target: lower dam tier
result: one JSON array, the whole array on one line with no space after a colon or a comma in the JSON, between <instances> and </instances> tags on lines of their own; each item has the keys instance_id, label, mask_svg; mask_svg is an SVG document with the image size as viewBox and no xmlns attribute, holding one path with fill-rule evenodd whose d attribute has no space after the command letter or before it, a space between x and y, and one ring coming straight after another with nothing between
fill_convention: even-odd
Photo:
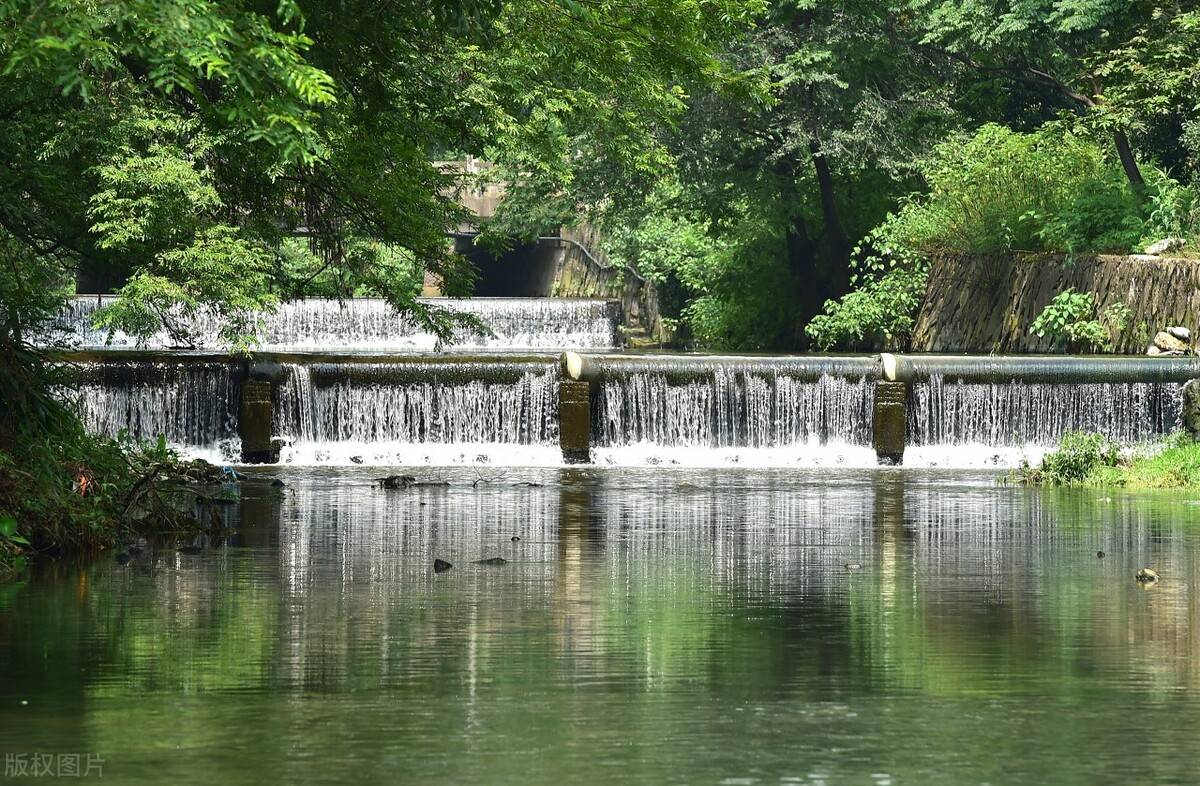
<instances>
[{"instance_id":1,"label":"lower dam tier","mask_svg":"<svg viewBox=\"0 0 1200 786\"><path fill-rule=\"evenodd\" d=\"M166 441L185 453L224 463L248 461L302 464L447 465L596 463L622 465L866 466L884 462L926 466L1011 466L1036 458L1070 431L1097 431L1126 445L1149 440L1182 427L1185 382L1200 376L1200 368L1193 359L1146 360L1105 357L773 356L545 353L405 354L256 353L252 360L217 354L115 351L66 352L61 357L78 367L78 385L69 391L90 430Z\"/></svg>"}]
</instances>

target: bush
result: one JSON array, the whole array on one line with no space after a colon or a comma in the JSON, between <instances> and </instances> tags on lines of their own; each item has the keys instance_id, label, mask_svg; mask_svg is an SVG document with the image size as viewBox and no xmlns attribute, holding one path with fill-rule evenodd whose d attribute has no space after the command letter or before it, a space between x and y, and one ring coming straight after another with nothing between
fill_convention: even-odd
<instances>
[{"instance_id":1,"label":"bush","mask_svg":"<svg viewBox=\"0 0 1200 786\"><path fill-rule=\"evenodd\" d=\"M782 259L783 243L773 216L763 216L744 201L732 206L732 215L720 222L705 216L703 211L690 204L678 183L664 183L651 195L646 214L632 221L609 226L606 250L614 265L635 270L661 288L659 293L674 290L680 303L675 314L666 313L670 304L661 299L665 316L678 318L697 345L715 349L767 350L787 344L791 338L794 308L793 287Z\"/></svg>"},{"instance_id":2,"label":"bush","mask_svg":"<svg viewBox=\"0 0 1200 786\"><path fill-rule=\"evenodd\" d=\"M193 465L182 466L161 437L157 444L140 444L128 439L116 440L87 433L75 411L60 398L60 392L71 383L69 371L63 364L49 362L44 352L25 345L12 331L0 330L0 400L5 404L5 417L0 420L0 577L23 568L28 554L88 551L106 547L133 533L154 529L190 529L198 523L189 511L194 494L187 489L199 469Z\"/></svg>"},{"instance_id":3,"label":"bush","mask_svg":"<svg viewBox=\"0 0 1200 786\"><path fill-rule=\"evenodd\" d=\"M1166 172L1156 168L1147 168L1146 175L1148 187L1149 216L1146 223L1142 246L1167 238L1175 237L1184 239L1188 247L1194 251L1200 246L1200 196L1193 187L1189 188L1172 179Z\"/></svg>"},{"instance_id":4,"label":"bush","mask_svg":"<svg viewBox=\"0 0 1200 786\"><path fill-rule=\"evenodd\" d=\"M869 280L857 289L837 301L826 301L823 314L817 316L806 326L805 331L819 349L828 350L836 346L855 348L865 346L878 347L886 350L902 348L910 338L927 279L927 269L923 267L897 267Z\"/></svg>"},{"instance_id":5,"label":"bush","mask_svg":"<svg viewBox=\"0 0 1200 786\"><path fill-rule=\"evenodd\" d=\"M937 146L929 159L919 165L930 190L927 196L907 203L891 224L892 239L914 250L977 253L1017 250L1077 252L1127 252L1135 249L1144 233L1144 221L1137 196L1131 191L1119 167L1093 142L1056 124L1049 124L1028 135L996 125L985 125L968 138L954 137Z\"/></svg>"},{"instance_id":6,"label":"bush","mask_svg":"<svg viewBox=\"0 0 1200 786\"><path fill-rule=\"evenodd\" d=\"M1065 437L1057 450L1047 455L1038 469L1024 467L1009 478L1025 484L1111 486L1141 489L1200 488L1200 445L1189 433L1178 431L1157 442L1141 446L1128 457L1121 456L1117 446L1098 434L1075 434Z\"/></svg>"},{"instance_id":7,"label":"bush","mask_svg":"<svg viewBox=\"0 0 1200 786\"><path fill-rule=\"evenodd\" d=\"M1091 292L1081 293L1069 288L1055 297L1044 309L1031 326L1031 332L1040 337L1048 337L1059 346L1073 352L1088 351L1111 351L1117 338L1127 329L1132 312L1125 303L1115 303L1106 308L1102 314L1097 315L1094 297Z\"/></svg>"},{"instance_id":8,"label":"bush","mask_svg":"<svg viewBox=\"0 0 1200 786\"><path fill-rule=\"evenodd\" d=\"M858 288L838 301L827 301L823 314L815 317L804 330L820 348L874 346L900 349L912 330L926 277L928 257L939 252L990 253L1011 251L1116 252L1139 250L1146 232L1187 225L1196 211L1192 193L1162 173L1151 173L1149 195L1155 221L1148 221L1142 213L1152 214L1128 185L1121 169L1092 141L1057 124L1049 124L1028 135L996 125L985 125L968 137L953 137L940 144L917 166L928 187L928 194L911 197L864 241L865 255L860 255ZM1125 326L1113 327L1129 316L1118 308L1097 317L1091 295L1075 294L1079 301L1059 303L1035 323L1034 332L1044 330L1079 348L1108 349Z\"/></svg>"},{"instance_id":9,"label":"bush","mask_svg":"<svg viewBox=\"0 0 1200 786\"><path fill-rule=\"evenodd\" d=\"M1024 467L1017 473L1016 480L1027 484L1062 485L1081 485L1095 472L1103 468L1117 467L1121 461L1121 451L1118 445L1101 434L1085 432L1073 432L1064 436L1057 449L1045 455L1039 468Z\"/></svg>"}]
</instances>

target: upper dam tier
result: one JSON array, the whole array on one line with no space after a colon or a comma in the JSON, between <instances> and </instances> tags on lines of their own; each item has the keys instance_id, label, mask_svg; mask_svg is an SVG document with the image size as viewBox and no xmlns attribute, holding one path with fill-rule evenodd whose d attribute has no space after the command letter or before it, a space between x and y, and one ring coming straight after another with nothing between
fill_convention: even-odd
<instances>
[{"instance_id":1,"label":"upper dam tier","mask_svg":"<svg viewBox=\"0 0 1200 786\"><path fill-rule=\"evenodd\" d=\"M486 330L458 329L454 339L439 346L438 338L417 320L397 314L390 304L379 298L320 299L310 298L281 303L272 311L265 311L256 316L257 349L269 351L423 352L438 349L504 350L539 349L608 349L621 345L621 306L617 301L562 298L422 298L417 301L433 310L477 320ZM206 311L171 319L171 330L162 329L147 338L95 327L96 313L116 301L113 295L80 295L70 300L41 342L79 349L169 349L220 350L223 320Z\"/></svg>"}]
</instances>

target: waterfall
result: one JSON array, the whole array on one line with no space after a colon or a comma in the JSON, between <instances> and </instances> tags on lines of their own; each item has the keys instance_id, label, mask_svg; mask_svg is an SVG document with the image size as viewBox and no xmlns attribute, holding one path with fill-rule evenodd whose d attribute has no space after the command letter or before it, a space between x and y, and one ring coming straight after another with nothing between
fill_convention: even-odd
<instances>
[{"instance_id":1,"label":"waterfall","mask_svg":"<svg viewBox=\"0 0 1200 786\"><path fill-rule=\"evenodd\" d=\"M815 378L797 378L782 372L715 366L707 374L676 383L660 372L638 372L604 379L597 399L594 430L599 448L628 448L636 446L659 453L665 448L673 463L704 462L703 453L719 461L739 461L747 450L774 452L769 461L793 463L820 446L865 446L869 444L874 388L870 381L823 374Z\"/></svg>"},{"instance_id":2,"label":"waterfall","mask_svg":"<svg viewBox=\"0 0 1200 786\"><path fill-rule=\"evenodd\" d=\"M1165 434L1178 427L1182 404L1181 386L1174 383L1125 383L1121 382L1062 384L1008 382L1004 383L950 382L935 373L927 382L913 383L908 402L908 443L915 446L980 444L994 446L1048 445L1072 431L1096 431L1122 443L1133 443Z\"/></svg>"},{"instance_id":3,"label":"waterfall","mask_svg":"<svg viewBox=\"0 0 1200 786\"><path fill-rule=\"evenodd\" d=\"M807 443L835 442L864 445L869 443L873 386L863 379L853 380L825 375L813 381L725 368L714 368L710 376L671 386L662 374L638 373L604 381L600 399L600 445L616 446L647 442L665 445L708 447L773 447Z\"/></svg>"},{"instance_id":4,"label":"waterfall","mask_svg":"<svg viewBox=\"0 0 1200 786\"><path fill-rule=\"evenodd\" d=\"M175 447L214 453L233 459L240 451L234 415L240 404L240 388L235 379L233 366L222 363L126 363L84 364L80 369L80 381L76 389L63 392L67 398L74 400L85 426L92 432L115 436L124 431L136 438L154 440L160 433Z\"/></svg>"},{"instance_id":5,"label":"waterfall","mask_svg":"<svg viewBox=\"0 0 1200 786\"><path fill-rule=\"evenodd\" d=\"M421 298L420 303L476 317L491 329L493 337L460 332L452 347L500 349L613 347L618 343L619 303L600 300L535 298L453 300ZM275 311L261 314L257 323L260 350L358 350L381 351L434 350L437 338L411 320L397 315L385 300L368 298L342 300L306 299L279 304ZM95 311L113 301L113 296L78 296L68 303L48 334L42 337L43 343L61 342L77 348L114 347L173 348L177 342L163 330L142 342L119 331L111 337L91 325ZM220 348L221 320L206 310L181 322L194 348Z\"/></svg>"},{"instance_id":6,"label":"waterfall","mask_svg":"<svg viewBox=\"0 0 1200 786\"><path fill-rule=\"evenodd\" d=\"M302 442L315 442L317 431L317 421L315 411L315 396L313 391L311 371L308 366L299 364L286 364L284 380L276 396L273 416L273 433L279 435L288 435L294 440Z\"/></svg>"},{"instance_id":7,"label":"waterfall","mask_svg":"<svg viewBox=\"0 0 1200 786\"><path fill-rule=\"evenodd\" d=\"M287 365L284 383L279 386L276 404L276 432L292 442L284 459L307 463L370 455L374 461L411 460L414 455L449 455L440 447L469 452L468 461L490 461L485 449L503 444L506 455L513 446L535 447L539 460L557 462L557 370L544 363L442 364L410 363Z\"/></svg>"}]
</instances>

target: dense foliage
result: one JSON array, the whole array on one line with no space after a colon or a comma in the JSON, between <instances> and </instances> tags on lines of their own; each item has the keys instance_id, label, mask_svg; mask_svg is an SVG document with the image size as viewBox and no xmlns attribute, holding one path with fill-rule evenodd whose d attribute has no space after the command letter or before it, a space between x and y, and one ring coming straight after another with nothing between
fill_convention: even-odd
<instances>
[{"instance_id":1,"label":"dense foliage","mask_svg":"<svg viewBox=\"0 0 1200 786\"><path fill-rule=\"evenodd\" d=\"M1110 351L1117 340L1129 326L1132 311L1128 305L1120 302L1111 304L1098 314L1093 294L1089 292L1077 292L1071 287L1055 296L1034 321L1029 330L1040 337L1048 337L1061 348L1074 352Z\"/></svg>"},{"instance_id":2,"label":"dense foliage","mask_svg":"<svg viewBox=\"0 0 1200 786\"><path fill-rule=\"evenodd\" d=\"M183 464L160 439L153 445L137 444L127 439L116 440L87 433L69 403L70 372L59 365L48 365L40 353L10 342L7 336L0 333L0 348L4 356L4 373L0 375L0 401L4 401L5 415L0 421L0 576L25 566L27 552L52 553L107 547L140 533L193 530L201 524L190 505L196 493L188 488L193 480L210 480L213 468Z\"/></svg>"},{"instance_id":3,"label":"dense foliage","mask_svg":"<svg viewBox=\"0 0 1200 786\"><path fill-rule=\"evenodd\" d=\"M0 3L5 89L0 98L0 186L0 238L40 257L35 272L12 266L5 274L44 286L66 285L77 268L90 283L121 285L123 300L99 319L106 325L141 333L195 309L213 309L226 317L230 342L246 343L249 311L303 294L379 294L446 336L452 326L414 301L426 270L452 295L470 292L473 269L449 250L444 236L464 219L454 195L468 179L437 160L481 156L512 186L484 240L499 245L585 219L607 229L610 256L658 281L694 341L708 346L762 348L904 342L922 269L876 270L874 239L887 235L910 256L940 250L1128 251L1165 236L1196 237L1200 205L1192 185L1199 155L1200 12L1183 2L872 0L658 0L633 7L610 0L370 4L350 14L339 4L291 0L275 5L207 1ZM891 213L902 216L905 232L883 232ZM837 298L860 288L840 311Z\"/></svg>"},{"instance_id":4,"label":"dense foliage","mask_svg":"<svg viewBox=\"0 0 1200 786\"><path fill-rule=\"evenodd\" d=\"M929 258L940 253L1062 252L1068 255L1096 252L1128 253L1164 237L1199 238L1194 191L1152 168L1142 189L1134 189L1116 164L1090 138L1053 122L1029 134L988 123L969 136L956 136L939 144L915 165L927 190L910 196L865 241L876 255L850 264L871 268L875 274L864 278L855 292L825 304L825 311L811 322L806 331L819 347L854 346L873 335L872 345L893 347L907 336L919 304ZM1096 316L1090 294L1078 294L1082 300L1054 305L1031 329L1040 336L1048 333L1071 351L1107 350L1126 326L1128 314L1119 310ZM877 260L880 252L896 261L882 270Z\"/></svg>"},{"instance_id":5,"label":"dense foliage","mask_svg":"<svg viewBox=\"0 0 1200 786\"><path fill-rule=\"evenodd\" d=\"M464 177L436 161L460 154L487 155L517 171L556 172L580 150L609 167L609 190L657 168L661 155L650 133L681 111L680 79L705 80L713 68L707 42L746 14L739 4L717 0L664 0L636 11L616 2L367 3L351 13L340 3L287 1L277 4L191 0L82 3L71 0L0 2L0 56L5 78L0 104L0 233L56 266L40 272L53 283L67 280L78 267L90 283L121 285L122 302L102 318L105 324L140 332L175 314L207 308L226 317L231 341L249 332L248 312L309 291L315 282L333 283L341 293L370 292L421 318L428 316L413 284L422 270L438 276L448 294L467 294L474 274L464 260L450 252L445 236L465 218L454 196ZM44 282L13 266L5 274L38 286ZM444 336L452 326L443 313L428 324ZM306 238L310 254L296 254L295 237Z\"/></svg>"},{"instance_id":6,"label":"dense foliage","mask_svg":"<svg viewBox=\"0 0 1200 786\"><path fill-rule=\"evenodd\" d=\"M604 164L585 154L556 176L525 179L499 225L512 232L522 221L556 223L585 217L609 229L611 255L623 264L645 268L672 295L667 299L696 344L719 347L778 348L903 344L911 322L912 292L921 288L924 262L898 272L867 261L882 256L873 241L883 236L908 258L946 251L1130 252L1168 236L1186 240L1185 255L1198 249L1200 215L1194 182L1200 157L1200 46L1200 11L1183 2L912 0L814 2L771 3L752 28L731 37L720 56L729 78L689 85L681 123L660 128L655 138L669 171L654 183L623 189L619 198L598 197L595 186L608 181ZM551 214L521 208L546 205L551 194L562 209ZM892 228L890 213L906 226ZM855 289L842 308L838 299Z\"/></svg>"},{"instance_id":7,"label":"dense foliage","mask_svg":"<svg viewBox=\"0 0 1200 786\"><path fill-rule=\"evenodd\" d=\"M1010 475L1011 481L1031 485L1089 486L1120 486L1145 489L1168 488L1200 488L1200 446L1189 433L1178 431L1158 442L1143 445L1131 451L1122 451L1118 445L1099 434L1084 432L1065 435L1056 449L1046 454L1038 466L1025 466Z\"/></svg>"},{"instance_id":8,"label":"dense foliage","mask_svg":"<svg viewBox=\"0 0 1200 786\"><path fill-rule=\"evenodd\" d=\"M475 270L446 240L467 219L457 197L473 176L443 162L471 157L495 164L483 177L506 180L510 190L482 240L499 246L580 220L603 229L609 257L658 283L662 301L694 344L719 348L902 347L908 339L931 256L943 252L1126 252L1163 237L1179 237L1190 255L1200 239L1200 12L1189 2L1086 0L584 0L373 2L202 0L0 0L0 342L0 377L22 381L6 408L29 422L0 436L6 471L38 474L61 491L81 458L131 454L83 435L67 410L49 419L34 415L66 385L27 342L79 280L94 288L116 288L122 298L98 316L101 325L140 334L165 326L184 345L183 316L205 309L224 317L227 342L243 349L253 345L253 311L304 295L378 294L444 338L456 328L450 316L415 300L427 273L450 295L470 294ZM1101 344L1108 317L1063 301L1036 326L1076 344ZM28 537L12 505L0 503L0 537Z\"/></svg>"}]
</instances>

